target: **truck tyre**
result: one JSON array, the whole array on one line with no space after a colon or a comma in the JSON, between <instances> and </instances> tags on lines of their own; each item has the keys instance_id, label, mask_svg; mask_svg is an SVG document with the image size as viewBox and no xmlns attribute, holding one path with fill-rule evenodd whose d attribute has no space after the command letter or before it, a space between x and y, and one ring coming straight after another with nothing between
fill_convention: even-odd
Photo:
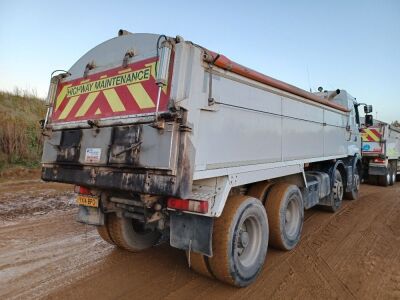
<instances>
[{"instance_id":1,"label":"truck tyre","mask_svg":"<svg viewBox=\"0 0 400 300\"><path fill-rule=\"evenodd\" d=\"M236 195L229 198L220 217L215 219L212 239L213 245L213 257L207 258L210 268L212 274L218 279L229 284L240 287L244 287L250 284L256 279L263 267L268 247L268 221L266 213L261 201L252 197L241 195Z\"/></svg>"},{"instance_id":2,"label":"truck tyre","mask_svg":"<svg viewBox=\"0 0 400 300\"><path fill-rule=\"evenodd\" d=\"M210 268L208 264L208 257L198 253L191 252L190 255L190 268L199 274L210 278L214 278L211 272L210 273ZM189 261L189 253L190 252L186 251L186 257Z\"/></svg>"},{"instance_id":3,"label":"truck tyre","mask_svg":"<svg viewBox=\"0 0 400 300\"><path fill-rule=\"evenodd\" d=\"M358 198L358 194L360 185L360 178L358 168L355 168L353 176L353 186L351 191L345 193L345 199L350 200L355 200Z\"/></svg>"},{"instance_id":4,"label":"truck tyre","mask_svg":"<svg viewBox=\"0 0 400 300\"><path fill-rule=\"evenodd\" d=\"M261 200L263 204L264 204L267 198L268 194L271 189L274 183L266 181L260 181L262 182L258 182L252 185L251 186L246 194L257 199Z\"/></svg>"},{"instance_id":5,"label":"truck tyre","mask_svg":"<svg viewBox=\"0 0 400 300\"><path fill-rule=\"evenodd\" d=\"M368 183L372 185L378 185L378 176L376 175L368 175Z\"/></svg>"},{"instance_id":6,"label":"truck tyre","mask_svg":"<svg viewBox=\"0 0 400 300\"><path fill-rule=\"evenodd\" d=\"M108 219L109 215L105 214L104 219L105 224L101 226L96 226L98 233L102 239L110 244L115 245L114 241L113 241L109 232L108 223Z\"/></svg>"},{"instance_id":7,"label":"truck tyre","mask_svg":"<svg viewBox=\"0 0 400 300\"><path fill-rule=\"evenodd\" d=\"M156 244L159 240L161 235L158 231L152 231L144 229L140 223L133 219L123 217L119 217L115 214L110 214L108 221L108 227L111 238L117 246L123 249L133 252L138 252L146 249L151 247Z\"/></svg>"},{"instance_id":8,"label":"truck tyre","mask_svg":"<svg viewBox=\"0 0 400 300\"><path fill-rule=\"evenodd\" d=\"M387 171L387 174L385 175L378 176L378 182L380 186L382 186L386 187L390 185L391 179L391 174L390 167Z\"/></svg>"},{"instance_id":9,"label":"truck tyre","mask_svg":"<svg viewBox=\"0 0 400 300\"><path fill-rule=\"evenodd\" d=\"M332 212L336 212L341 206L344 192L343 183L342 177L340 171L336 168L334 177L335 176L334 180L331 194L332 200L332 206L327 206L328 210Z\"/></svg>"},{"instance_id":10,"label":"truck tyre","mask_svg":"<svg viewBox=\"0 0 400 300\"><path fill-rule=\"evenodd\" d=\"M269 241L271 246L283 250L290 250L294 248L300 240L304 217L303 199L299 188L295 185L287 183L277 183L272 188L269 194L265 205L268 217L270 230L270 237Z\"/></svg>"},{"instance_id":11,"label":"truck tyre","mask_svg":"<svg viewBox=\"0 0 400 300\"><path fill-rule=\"evenodd\" d=\"M392 163L392 165L390 169L391 171L391 180L390 185L394 185L396 181L396 171L397 163Z\"/></svg>"}]
</instances>

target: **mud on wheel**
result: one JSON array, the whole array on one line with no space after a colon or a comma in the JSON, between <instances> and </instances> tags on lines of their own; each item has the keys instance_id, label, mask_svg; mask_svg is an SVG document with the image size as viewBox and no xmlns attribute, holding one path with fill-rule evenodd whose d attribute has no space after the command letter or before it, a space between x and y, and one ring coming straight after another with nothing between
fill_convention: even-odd
<instances>
[{"instance_id":1,"label":"mud on wheel","mask_svg":"<svg viewBox=\"0 0 400 300\"><path fill-rule=\"evenodd\" d=\"M391 178L390 183L390 185L394 185L396 181L397 173L397 161L392 161L390 164L390 168L389 170Z\"/></svg>"},{"instance_id":2,"label":"mud on wheel","mask_svg":"<svg viewBox=\"0 0 400 300\"><path fill-rule=\"evenodd\" d=\"M332 191L331 195L332 199L332 205L328 207L328 211L335 212L341 207L344 194L343 180L340 172L337 168L334 173L334 177Z\"/></svg>"},{"instance_id":3,"label":"mud on wheel","mask_svg":"<svg viewBox=\"0 0 400 300\"><path fill-rule=\"evenodd\" d=\"M133 219L123 217L119 217L113 213L108 215L107 216L107 223L108 232L112 242L119 247L132 252L137 252L151 247L155 245L159 240L161 235L158 231L146 229L143 224Z\"/></svg>"},{"instance_id":4,"label":"mud on wheel","mask_svg":"<svg viewBox=\"0 0 400 300\"><path fill-rule=\"evenodd\" d=\"M203 255L195 254L192 259L191 266L198 273L214 278L235 286L242 287L247 286L255 280L262 269L267 251L268 245L268 222L264 207L259 200L248 196L239 195L233 196L228 199L221 217L215 219L212 241L213 243L213 257L209 258Z\"/></svg>"},{"instance_id":5,"label":"mud on wheel","mask_svg":"<svg viewBox=\"0 0 400 300\"><path fill-rule=\"evenodd\" d=\"M345 193L345 199L350 200L355 200L358 198L358 194L360 186L360 177L358 168L356 167L354 170L353 179L353 183L352 190L348 192Z\"/></svg>"},{"instance_id":6,"label":"mud on wheel","mask_svg":"<svg viewBox=\"0 0 400 300\"><path fill-rule=\"evenodd\" d=\"M247 195L255 198L261 200L264 205L271 189L274 184L274 182L265 181L261 181L254 184L250 187L247 193Z\"/></svg>"},{"instance_id":7,"label":"mud on wheel","mask_svg":"<svg viewBox=\"0 0 400 300\"><path fill-rule=\"evenodd\" d=\"M298 186L287 183L277 183L272 187L265 204L269 222L270 234L270 244L274 247L283 250L290 250L294 248L300 240L304 217L304 212L302 196Z\"/></svg>"},{"instance_id":8,"label":"mud on wheel","mask_svg":"<svg viewBox=\"0 0 400 300\"><path fill-rule=\"evenodd\" d=\"M186 257L188 261L189 267L197 273L204 276L211 278L215 278L210 268L208 260L208 257L204 255L198 253L186 251Z\"/></svg>"},{"instance_id":9,"label":"mud on wheel","mask_svg":"<svg viewBox=\"0 0 400 300\"><path fill-rule=\"evenodd\" d=\"M389 168L386 175L379 175L378 178L378 182L380 186L382 186L386 187L390 185L391 181L391 173L390 168Z\"/></svg>"},{"instance_id":10,"label":"mud on wheel","mask_svg":"<svg viewBox=\"0 0 400 300\"><path fill-rule=\"evenodd\" d=\"M98 233L102 239L110 244L115 245L114 241L112 239L109 231L108 220L109 215L107 214L105 214L104 219L104 225L98 226L96 226Z\"/></svg>"}]
</instances>

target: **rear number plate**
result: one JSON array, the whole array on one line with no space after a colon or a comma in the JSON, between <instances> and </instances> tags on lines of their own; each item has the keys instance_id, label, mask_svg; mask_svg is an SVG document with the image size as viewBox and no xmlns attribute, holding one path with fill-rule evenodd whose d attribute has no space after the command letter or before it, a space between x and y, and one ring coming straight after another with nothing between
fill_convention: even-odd
<instances>
[{"instance_id":1,"label":"rear number plate","mask_svg":"<svg viewBox=\"0 0 400 300\"><path fill-rule=\"evenodd\" d=\"M78 195L77 199L77 203L80 205L94 207L98 207L99 200L98 197L82 195Z\"/></svg>"}]
</instances>

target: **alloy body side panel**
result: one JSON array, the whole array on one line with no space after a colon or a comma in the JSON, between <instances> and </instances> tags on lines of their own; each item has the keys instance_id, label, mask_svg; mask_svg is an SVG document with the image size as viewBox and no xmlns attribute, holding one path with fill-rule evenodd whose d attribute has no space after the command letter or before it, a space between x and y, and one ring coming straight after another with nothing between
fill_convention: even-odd
<instances>
[{"instance_id":1,"label":"alloy body side panel","mask_svg":"<svg viewBox=\"0 0 400 300\"><path fill-rule=\"evenodd\" d=\"M216 102L214 109L201 108L198 120L194 123L196 139L196 172L202 172L209 170L259 164L283 162L288 164L292 161L302 160L305 164L316 159L323 160L329 157L348 157L349 141L346 137L346 126L348 122L349 113L333 109L272 88L251 81L228 72L218 70L218 74L212 74L212 96ZM209 91L205 83L206 90L205 97ZM202 177L195 174L196 179ZM204 80L208 80L208 74Z\"/></svg>"},{"instance_id":2,"label":"alloy body side panel","mask_svg":"<svg viewBox=\"0 0 400 300\"><path fill-rule=\"evenodd\" d=\"M388 132L386 145L387 149L387 154L389 159L393 159L400 160L400 128L396 128L390 125L388 125Z\"/></svg>"}]
</instances>

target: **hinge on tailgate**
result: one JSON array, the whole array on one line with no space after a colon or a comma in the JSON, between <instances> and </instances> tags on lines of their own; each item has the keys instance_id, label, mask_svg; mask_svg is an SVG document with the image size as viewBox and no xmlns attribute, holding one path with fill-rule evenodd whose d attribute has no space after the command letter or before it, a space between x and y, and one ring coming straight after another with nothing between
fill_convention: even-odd
<instances>
[{"instance_id":1,"label":"hinge on tailgate","mask_svg":"<svg viewBox=\"0 0 400 300\"><path fill-rule=\"evenodd\" d=\"M190 124L186 123L182 124L179 125L179 130L183 132L192 132L193 128L191 127L194 127Z\"/></svg>"},{"instance_id":2,"label":"hinge on tailgate","mask_svg":"<svg viewBox=\"0 0 400 300\"><path fill-rule=\"evenodd\" d=\"M83 78L85 78L85 80L88 76L89 71L95 68L95 64L93 60L92 62L88 63L85 68L84 75L83 73Z\"/></svg>"},{"instance_id":3,"label":"hinge on tailgate","mask_svg":"<svg viewBox=\"0 0 400 300\"><path fill-rule=\"evenodd\" d=\"M161 119L158 119L150 125L152 127L158 129L165 129L165 120Z\"/></svg>"},{"instance_id":4,"label":"hinge on tailgate","mask_svg":"<svg viewBox=\"0 0 400 300\"><path fill-rule=\"evenodd\" d=\"M129 59L133 57L135 55L134 50L130 50L126 52L124 57L123 60L123 65L122 63L123 68L126 68L128 64Z\"/></svg>"}]
</instances>

